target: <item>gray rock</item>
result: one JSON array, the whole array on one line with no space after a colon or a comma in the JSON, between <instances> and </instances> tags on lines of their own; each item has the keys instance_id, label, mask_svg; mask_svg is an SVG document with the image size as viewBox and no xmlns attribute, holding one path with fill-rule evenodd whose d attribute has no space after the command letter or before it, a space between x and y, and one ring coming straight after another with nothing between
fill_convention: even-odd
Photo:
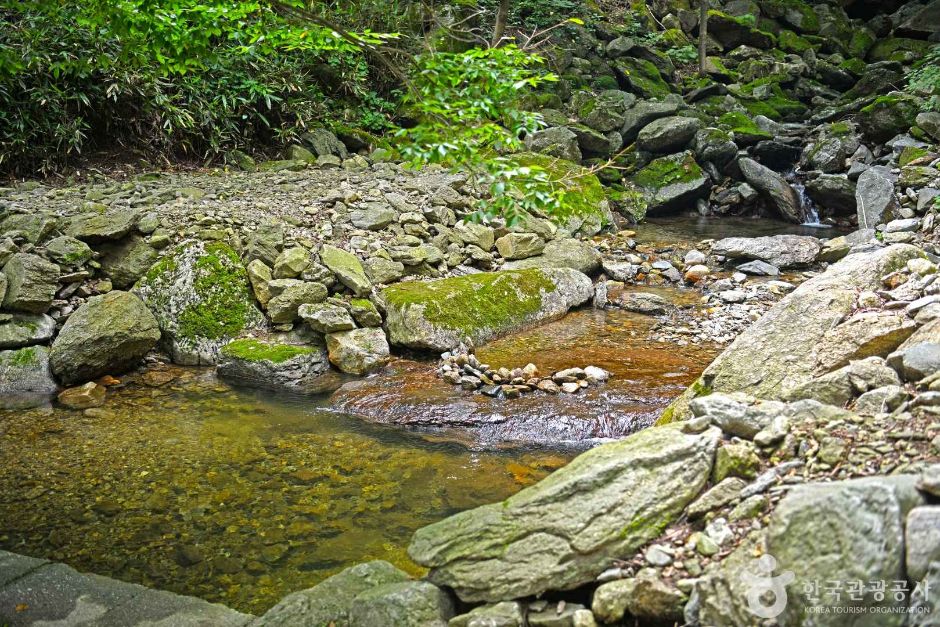
<instances>
[{"instance_id":1,"label":"gray rock","mask_svg":"<svg viewBox=\"0 0 940 627\"><path fill-rule=\"evenodd\" d=\"M56 326L55 321L49 316L42 314L32 314L18 313L12 315L9 320L0 323L0 349L12 349L46 343L53 338Z\"/></svg>"},{"instance_id":2,"label":"gray rock","mask_svg":"<svg viewBox=\"0 0 940 627\"><path fill-rule=\"evenodd\" d=\"M848 179L845 175L829 174L823 174L806 183L806 189L810 197L819 205L838 215L855 215L857 206L856 193L857 186L855 182Z\"/></svg>"},{"instance_id":3,"label":"gray rock","mask_svg":"<svg viewBox=\"0 0 940 627\"><path fill-rule=\"evenodd\" d=\"M815 261L821 249L820 241L814 237L794 235L776 235L756 238L735 237L722 239L714 243L712 247L712 253L734 259L751 259L763 261L781 269L787 269L810 265Z\"/></svg>"},{"instance_id":4,"label":"gray rock","mask_svg":"<svg viewBox=\"0 0 940 627\"><path fill-rule=\"evenodd\" d=\"M60 267L36 255L27 253L16 253L10 257L2 269L7 281L6 292L2 303L3 309L40 314L48 310L57 290Z\"/></svg>"},{"instance_id":5,"label":"gray rock","mask_svg":"<svg viewBox=\"0 0 940 627\"><path fill-rule=\"evenodd\" d=\"M915 507L908 513L905 527L906 555L906 571L909 580L918 581L926 577L931 563L936 562L940 563L940 506Z\"/></svg>"},{"instance_id":6,"label":"gray rock","mask_svg":"<svg viewBox=\"0 0 940 627\"><path fill-rule=\"evenodd\" d=\"M396 220L397 214L392 208L381 203L369 203L366 207L350 211L349 218L354 227L373 231L382 230Z\"/></svg>"},{"instance_id":7,"label":"gray rock","mask_svg":"<svg viewBox=\"0 0 940 627\"><path fill-rule=\"evenodd\" d=\"M352 299L349 303L350 312L356 323L363 327L377 327L382 325L382 318L379 312L375 306L371 301L364 299Z\"/></svg>"},{"instance_id":8,"label":"gray rock","mask_svg":"<svg viewBox=\"0 0 940 627\"><path fill-rule=\"evenodd\" d=\"M384 332L381 328L362 328L353 330L330 333L326 335L326 339L330 362L340 370L347 373L358 375L367 374L383 366L390 358L389 345Z\"/></svg>"},{"instance_id":9,"label":"gray rock","mask_svg":"<svg viewBox=\"0 0 940 627\"><path fill-rule=\"evenodd\" d=\"M931 564L926 575L922 580L915 582L916 586L911 595L911 616L910 627L940 627L940 598L935 592L940 589L940 561Z\"/></svg>"},{"instance_id":10,"label":"gray rock","mask_svg":"<svg viewBox=\"0 0 940 627\"><path fill-rule=\"evenodd\" d=\"M273 389L288 389L292 391L314 394L330 391L338 386L336 379L322 376L330 369L326 351L320 346L286 344L268 339L244 338L232 342L221 348L217 372L221 377L246 386Z\"/></svg>"},{"instance_id":11,"label":"gray rock","mask_svg":"<svg viewBox=\"0 0 940 627\"><path fill-rule=\"evenodd\" d=\"M362 263L364 271L367 276L373 284L387 285L398 281L405 275L405 267L403 263L380 257L370 257Z\"/></svg>"},{"instance_id":12,"label":"gray rock","mask_svg":"<svg viewBox=\"0 0 940 627\"><path fill-rule=\"evenodd\" d=\"M69 236L61 236L51 240L45 244L46 253L49 258L56 263L69 267L77 267L82 265L93 258L94 254L90 247L84 242Z\"/></svg>"},{"instance_id":13,"label":"gray rock","mask_svg":"<svg viewBox=\"0 0 940 627\"><path fill-rule=\"evenodd\" d=\"M38 244L48 236L56 227L56 220L50 216L39 213L27 213L25 214L12 214L5 217L0 223L0 233L8 237L16 235L22 237L31 244Z\"/></svg>"},{"instance_id":14,"label":"gray rock","mask_svg":"<svg viewBox=\"0 0 940 627\"><path fill-rule=\"evenodd\" d=\"M693 206L697 200L705 198L711 188L710 180L695 161L693 153L687 152L657 158L636 173L632 179L635 185L646 192L647 206L647 215L653 215L676 211Z\"/></svg>"},{"instance_id":15,"label":"gray rock","mask_svg":"<svg viewBox=\"0 0 940 627\"><path fill-rule=\"evenodd\" d=\"M48 349L42 346L32 346L14 350L0 351L0 407L9 408L28 407L47 402L58 389L50 367Z\"/></svg>"},{"instance_id":16,"label":"gray rock","mask_svg":"<svg viewBox=\"0 0 940 627\"><path fill-rule=\"evenodd\" d=\"M284 222L272 220L260 223L254 232L249 235L245 252L246 261L260 260L268 266L272 268L283 246L284 238Z\"/></svg>"},{"instance_id":17,"label":"gray rock","mask_svg":"<svg viewBox=\"0 0 940 627\"><path fill-rule=\"evenodd\" d=\"M637 146L640 150L660 154L669 154L681 151L690 144L701 126L701 122L696 118L677 116L672 116L658 119L645 126L638 134Z\"/></svg>"},{"instance_id":18,"label":"gray rock","mask_svg":"<svg viewBox=\"0 0 940 627\"><path fill-rule=\"evenodd\" d=\"M535 609L530 606L530 611L527 616L528 627L595 627L596 623L593 618L593 614L581 604L573 603L552 604L540 609Z\"/></svg>"},{"instance_id":19,"label":"gray rock","mask_svg":"<svg viewBox=\"0 0 940 627\"><path fill-rule=\"evenodd\" d=\"M874 228L879 224L889 222L893 217L898 204L895 195L894 181L890 174L881 168L870 168L861 174L857 182L856 197L858 224L860 229Z\"/></svg>"},{"instance_id":20,"label":"gray rock","mask_svg":"<svg viewBox=\"0 0 940 627\"><path fill-rule=\"evenodd\" d=\"M919 113L916 119L916 124L936 141L940 142L940 112L932 111Z\"/></svg>"},{"instance_id":21,"label":"gray rock","mask_svg":"<svg viewBox=\"0 0 940 627\"><path fill-rule=\"evenodd\" d=\"M501 602L495 604L480 606L467 613L456 616L450 620L447 627L525 627L525 615L521 602Z\"/></svg>"},{"instance_id":22,"label":"gray rock","mask_svg":"<svg viewBox=\"0 0 940 627\"><path fill-rule=\"evenodd\" d=\"M602 260L602 270L609 278L615 281L628 282L634 279L638 270L638 266L629 262L620 262L611 260L606 258Z\"/></svg>"},{"instance_id":23,"label":"gray rock","mask_svg":"<svg viewBox=\"0 0 940 627\"><path fill-rule=\"evenodd\" d=\"M585 274L593 274L600 268L601 256L590 243L570 238L562 238L547 242L541 255L525 259L508 262L502 267L506 270L515 270L531 268L550 269L570 268Z\"/></svg>"},{"instance_id":24,"label":"gray rock","mask_svg":"<svg viewBox=\"0 0 940 627\"><path fill-rule=\"evenodd\" d=\"M738 394L727 394L716 393L691 400L690 407L693 417L706 416L726 434L752 440L756 434L769 426L775 417L784 412L785 404L775 401L757 401L753 398Z\"/></svg>"},{"instance_id":25,"label":"gray rock","mask_svg":"<svg viewBox=\"0 0 940 627\"><path fill-rule=\"evenodd\" d=\"M451 349L468 340L475 345L539 322L559 317L573 307L588 301L593 296L593 287L589 278L582 273L569 269L524 270L473 274L434 281L402 283L385 288L381 293L386 313L386 326L391 344L440 352Z\"/></svg>"},{"instance_id":26,"label":"gray rock","mask_svg":"<svg viewBox=\"0 0 940 627\"><path fill-rule=\"evenodd\" d=\"M111 280L116 289L125 289L131 287L142 277L159 258L159 254L141 236L135 235L118 242L101 245L99 250L102 254L101 263L103 271Z\"/></svg>"},{"instance_id":27,"label":"gray rock","mask_svg":"<svg viewBox=\"0 0 940 627\"><path fill-rule=\"evenodd\" d=\"M759 260L755 260L750 262L744 263L737 266L737 270L746 274L760 276L779 276L780 272L777 267L764 261Z\"/></svg>"},{"instance_id":28,"label":"gray rock","mask_svg":"<svg viewBox=\"0 0 940 627\"><path fill-rule=\"evenodd\" d=\"M662 315L672 308L671 303L664 298L656 294L641 292L625 292L617 301L617 305L629 311L649 315Z\"/></svg>"},{"instance_id":29,"label":"gray rock","mask_svg":"<svg viewBox=\"0 0 940 627\"><path fill-rule=\"evenodd\" d=\"M893 369L880 357L871 357L861 360L853 361L841 368L814 378L789 392L786 396L789 400L812 399L832 405L843 406L858 395L887 386L898 386L900 382L897 372Z\"/></svg>"},{"instance_id":30,"label":"gray rock","mask_svg":"<svg viewBox=\"0 0 940 627\"><path fill-rule=\"evenodd\" d=\"M631 94L617 90L604 90L580 106L578 112L579 121L583 124L600 132L605 133L622 128L624 121L625 112L635 101L635 97Z\"/></svg>"},{"instance_id":31,"label":"gray rock","mask_svg":"<svg viewBox=\"0 0 940 627\"><path fill-rule=\"evenodd\" d=\"M302 247L293 247L282 252L275 261L272 273L273 278L279 279L284 278L295 278L299 276L311 266L312 261L309 251Z\"/></svg>"},{"instance_id":32,"label":"gray rock","mask_svg":"<svg viewBox=\"0 0 940 627\"><path fill-rule=\"evenodd\" d=\"M123 208L116 208L101 214L82 214L73 218L71 223L66 229L66 234L88 243L93 244L122 239L134 229L139 218L139 211L135 209Z\"/></svg>"},{"instance_id":33,"label":"gray rock","mask_svg":"<svg viewBox=\"0 0 940 627\"><path fill-rule=\"evenodd\" d=\"M791 571L796 577L787 588L794 602L788 604L779 620L783 624L798 624L805 610L801 601L802 581L893 581L904 579L904 520L910 510L922 501L914 487L915 477L902 475L888 478L865 479L801 486L789 493L774 511L768 531L767 542L768 553L775 557L779 572ZM853 600L842 594L841 599L826 597L825 604L835 607L898 606L906 605L906 600L898 604L890 594L880 604L867 594L863 600ZM877 613L877 625L904 625L906 621L904 614Z\"/></svg>"},{"instance_id":34,"label":"gray rock","mask_svg":"<svg viewBox=\"0 0 940 627\"><path fill-rule=\"evenodd\" d=\"M119 374L136 365L144 355L156 345L161 336L158 321L136 294L116 290L103 295L92 297L77 309L68 319L53 343L50 354L52 370L63 383L70 384L91 380L106 374Z\"/></svg>"},{"instance_id":35,"label":"gray rock","mask_svg":"<svg viewBox=\"0 0 940 627\"><path fill-rule=\"evenodd\" d=\"M496 240L495 245L500 255L507 260L524 259L536 256L542 254L545 248L545 243L543 239L534 233L513 233L511 232Z\"/></svg>"},{"instance_id":36,"label":"gray rock","mask_svg":"<svg viewBox=\"0 0 940 627\"><path fill-rule=\"evenodd\" d=\"M625 143L634 143L641 129L657 119L674 115L678 110L679 102L671 101L640 101L626 111L624 115L624 121L620 131Z\"/></svg>"},{"instance_id":37,"label":"gray rock","mask_svg":"<svg viewBox=\"0 0 940 627\"><path fill-rule=\"evenodd\" d=\"M484 225L471 222L461 221L454 225L453 229L458 238L465 244L470 244L475 245L485 251L491 250L494 244L495 237L493 228Z\"/></svg>"},{"instance_id":38,"label":"gray rock","mask_svg":"<svg viewBox=\"0 0 940 627\"><path fill-rule=\"evenodd\" d=\"M355 598L362 593L382 585L408 581L408 574L383 561L372 561L348 568L309 589L293 593L285 597L256 621L252 627L321 627L332 624L336 627L349 627L349 612Z\"/></svg>"},{"instance_id":39,"label":"gray rock","mask_svg":"<svg viewBox=\"0 0 940 627\"><path fill-rule=\"evenodd\" d=\"M358 258L353 254L325 243L321 248L320 255L322 263L336 276L338 280L351 290L357 296L367 295L372 289L372 284Z\"/></svg>"},{"instance_id":40,"label":"gray rock","mask_svg":"<svg viewBox=\"0 0 940 627\"><path fill-rule=\"evenodd\" d=\"M354 600L349 612L349 627L376 627L380 625L392 625L403 627L446 627L454 612L453 603L444 591L429 583L422 581L408 581L381 585L362 592Z\"/></svg>"},{"instance_id":41,"label":"gray rock","mask_svg":"<svg viewBox=\"0 0 940 627\"><path fill-rule=\"evenodd\" d=\"M554 590L571 589L593 580L617 556L629 555L658 535L659 530L676 518L699 492L707 480L720 431L711 428L700 434L686 434L671 426L643 430L620 441L603 445L583 454L548 478L499 503L466 511L417 531L409 549L410 556L420 564L431 568L428 578L439 585L452 587L459 597L467 602L507 600Z\"/></svg>"},{"instance_id":42,"label":"gray rock","mask_svg":"<svg viewBox=\"0 0 940 627\"><path fill-rule=\"evenodd\" d=\"M175 363L186 365L215 365L220 347L245 331L257 329L263 325L264 317L256 307L246 272L236 253L226 244L219 242L212 243L192 242L180 245L152 268L138 283L134 290L144 301L159 323L163 344Z\"/></svg>"},{"instance_id":43,"label":"gray rock","mask_svg":"<svg viewBox=\"0 0 940 627\"><path fill-rule=\"evenodd\" d=\"M791 222L800 223L804 221L802 203L795 191L781 175L749 158L741 158L738 162L741 171L747 182L765 197L777 211L782 218Z\"/></svg>"},{"instance_id":44,"label":"gray rock","mask_svg":"<svg viewBox=\"0 0 940 627\"><path fill-rule=\"evenodd\" d=\"M271 281L268 285L272 289L272 293L278 292L277 281L291 281L283 290L276 294L267 302L267 313L272 322L276 324L288 324L294 322L300 317L299 310L303 305L320 303L327 298L328 290L322 284L313 282L305 282L288 279Z\"/></svg>"},{"instance_id":45,"label":"gray rock","mask_svg":"<svg viewBox=\"0 0 940 627\"><path fill-rule=\"evenodd\" d=\"M298 315L315 331L322 333L329 333L354 329L355 324L349 311L337 305L326 303L302 304L298 310Z\"/></svg>"},{"instance_id":46,"label":"gray rock","mask_svg":"<svg viewBox=\"0 0 940 627\"><path fill-rule=\"evenodd\" d=\"M888 363L899 372L905 381L916 382L940 370L940 344L925 342L899 350L888 357Z\"/></svg>"},{"instance_id":47,"label":"gray rock","mask_svg":"<svg viewBox=\"0 0 940 627\"><path fill-rule=\"evenodd\" d=\"M525 142L527 150L540 153L578 163L582 157L576 134L566 127L552 127L536 131L527 136Z\"/></svg>"},{"instance_id":48,"label":"gray rock","mask_svg":"<svg viewBox=\"0 0 940 627\"><path fill-rule=\"evenodd\" d=\"M736 499L747 484L743 479L736 477L728 477L715 485L690 504L686 511L689 518L693 519L701 517L711 511L721 508Z\"/></svg>"},{"instance_id":49,"label":"gray rock","mask_svg":"<svg viewBox=\"0 0 940 627\"><path fill-rule=\"evenodd\" d=\"M315 128L303 134L302 139L318 157L329 155L334 155L342 159L348 158L348 152L345 145L330 131L324 128Z\"/></svg>"}]
</instances>

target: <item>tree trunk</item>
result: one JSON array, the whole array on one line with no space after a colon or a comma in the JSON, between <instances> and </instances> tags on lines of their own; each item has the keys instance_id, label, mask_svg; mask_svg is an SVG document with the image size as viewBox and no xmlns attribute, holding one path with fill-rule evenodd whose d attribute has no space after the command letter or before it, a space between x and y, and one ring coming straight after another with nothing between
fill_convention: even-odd
<instances>
[{"instance_id":1,"label":"tree trunk","mask_svg":"<svg viewBox=\"0 0 940 627\"><path fill-rule=\"evenodd\" d=\"M500 0L495 22L493 35L491 43L491 47L499 47L505 32L507 24L511 0Z\"/></svg>"},{"instance_id":2,"label":"tree trunk","mask_svg":"<svg viewBox=\"0 0 940 627\"><path fill-rule=\"evenodd\" d=\"M700 6L699 31L699 71L700 75L704 76L706 72L707 42L708 10L708 0L699 0Z\"/></svg>"}]
</instances>

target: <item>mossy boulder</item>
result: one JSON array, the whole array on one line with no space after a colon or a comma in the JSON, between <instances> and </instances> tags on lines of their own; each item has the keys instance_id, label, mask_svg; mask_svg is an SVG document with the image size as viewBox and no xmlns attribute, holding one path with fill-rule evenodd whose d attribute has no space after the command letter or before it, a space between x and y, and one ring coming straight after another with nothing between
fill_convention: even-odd
<instances>
[{"instance_id":1,"label":"mossy boulder","mask_svg":"<svg viewBox=\"0 0 940 627\"><path fill-rule=\"evenodd\" d=\"M900 38L895 37L877 40L868 52L868 61L872 63L883 61L911 62L922 59L933 45L928 41L916 39Z\"/></svg>"},{"instance_id":2,"label":"mossy boulder","mask_svg":"<svg viewBox=\"0 0 940 627\"><path fill-rule=\"evenodd\" d=\"M738 17L716 10L709 10L708 15L708 29L710 34L727 50L743 45L761 49L765 49L773 47L775 43L775 39L773 35L755 28L755 23L742 17Z\"/></svg>"},{"instance_id":3,"label":"mossy boulder","mask_svg":"<svg viewBox=\"0 0 940 627\"><path fill-rule=\"evenodd\" d=\"M776 19L802 33L814 34L819 32L820 22L815 10L808 4L800 0L765 0L761 5L761 11L770 18Z\"/></svg>"},{"instance_id":4,"label":"mossy boulder","mask_svg":"<svg viewBox=\"0 0 940 627\"><path fill-rule=\"evenodd\" d=\"M157 320L137 295L121 291L113 291L103 295L92 297L75 311L68 319L53 343L50 355L53 372L66 385L92 380L106 374L119 374L136 365L160 340L161 334Z\"/></svg>"},{"instance_id":5,"label":"mossy boulder","mask_svg":"<svg viewBox=\"0 0 940 627\"><path fill-rule=\"evenodd\" d=\"M41 346L32 346L14 350L0 351L0 408L22 408L34 406L47 402L58 389L50 367L48 348Z\"/></svg>"},{"instance_id":6,"label":"mossy boulder","mask_svg":"<svg viewBox=\"0 0 940 627\"><path fill-rule=\"evenodd\" d=\"M217 363L220 348L243 332L262 327L265 319L255 305L246 271L234 249L222 242L191 242L182 244L153 266L140 280L134 288L157 318L163 337L163 343L175 363L186 365L213 365Z\"/></svg>"},{"instance_id":7,"label":"mossy boulder","mask_svg":"<svg viewBox=\"0 0 940 627\"><path fill-rule=\"evenodd\" d=\"M736 144L741 147L745 147L753 145L760 141L773 139L773 135L763 130L749 117L745 114L740 112L729 112L722 115L717 121L718 125L732 132Z\"/></svg>"},{"instance_id":8,"label":"mossy boulder","mask_svg":"<svg viewBox=\"0 0 940 627\"><path fill-rule=\"evenodd\" d=\"M920 110L919 101L916 97L901 93L894 93L879 97L873 102L859 111L858 119L863 131L871 140L881 143L886 142L898 134L908 131L915 123L916 118Z\"/></svg>"},{"instance_id":9,"label":"mossy boulder","mask_svg":"<svg viewBox=\"0 0 940 627\"><path fill-rule=\"evenodd\" d=\"M1 306L7 310L41 314L49 309L57 289L60 270L59 266L31 253L16 253L10 257L2 269L7 285Z\"/></svg>"},{"instance_id":10,"label":"mossy boulder","mask_svg":"<svg viewBox=\"0 0 940 627\"><path fill-rule=\"evenodd\" d=\"M642 98L661 98L671 93L671 89L669 85L664 79L660 71L655 64L648 60L636 58L626 58L615 61L615 70L621 83L629 91Z\"/></svg>"},{"instance_id":11,"label":"mossy boulder","mask_svg":"<svg viewBox=\"0 0 940 627\"><path fill-rule=\"evenodd\" d=\"M495 338L562 315L571 308L589 300L593 293L592 283L586 275L571 269L528 269L475 274L425 282L404 282L386 288L380 293L386 312L386 325L391 343L395 345L438 352L454 348L464 341L479 344Z\"/></svg>"},{"instance_id":12,"label":"mossy boulder","mask_svg":"<svg viewBox=\"0 0 940 627\"><path fill-rule=\"evenodd\" d=\"M696 162L692 152L685 152L679 154L662 157L656 159L640 170L631 179L633 184L646 192L648 198L647 215L654 215L694 207L696 201L707 196L710 188L709 179Z\"/></svg>"},{"instance_id":13,"label":"mossy boulder","mask_svg":"<svg viewBox=\"0 0 940 627\"><path fill-rule=\"evenodd\" d=\"M707 481L721 430L712 427L699 434L687 434L676 428L647 428L621 441L600 446L584 454L540 482L501 502L466 511L417 531L408 550L413 560L431 569L427 579L438 585L451 587L464 602L501 601L541 594L549 590L569 590L592 581L616 559L631 554L663 531L699 493Z\"/></svg>"},{"instance_id":14,"label":"mossy boulder","mask_svg":"<svg viewBox=\"0 0 940 627\"><path fill-rule=\"evenodd\" d=\"M252 387L287 390L311 394L327 392L338 386L334 378L322 376L330 370L326 351L322 346L289 344L270 338L243 338L228 343L221 349L217 371L220 376L235 383Z\"/></svg>"}]
</instances>

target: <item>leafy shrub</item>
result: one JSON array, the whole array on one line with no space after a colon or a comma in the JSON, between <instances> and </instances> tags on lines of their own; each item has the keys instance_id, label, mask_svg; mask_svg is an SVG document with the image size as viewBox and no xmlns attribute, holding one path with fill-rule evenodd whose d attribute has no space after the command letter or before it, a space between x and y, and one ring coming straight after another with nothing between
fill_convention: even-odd
<instances>
[{"instance_id":1,"label":"leafy shrub","mask_svg":"<svg viewBox=\"0 0 940 627\"><path fill-rule=\"evenodd\" d=\"M354 102L350 115L363 115L366 126L381 127L380 117L391 107L370 90L369 70L358 40L351 41L324 27L293 24L278 12L279 3L248 0L89 0L80 4L42 0L4 0L0 8L0 99L0 171L47 170L90 147L117 142L139 145L168 155L211 156L242 144L291 139L314 120L321 120L331 113L327 102L344 98ZM385 38L367 31L358 35L362 42L379 45Z\"/></svg>"},{"instance_id":2,"label":"leafy shrub","mask_svg":"<svg viewBox=\"0 0 940 627\"><path fill-rule=\"evenodd\" d=\"M933 47L920 62L915 65L908 74L908 92L917 95L923 96L925 101L923 106L924 110L940 111L940 45Z\"/></svg>"},{"instance_id":3,"label":"leafy shrub","mask_svg":"<svg viewBox=\"0 0 940 627\"><path fill-rule=\"evenodd\" d=\"M669 48L666 52L669 57L677 64L682 65L688 65L697 62L698 58L698 50L693 45L688 45L686 46Z\"/></svg>"}]
</instances>

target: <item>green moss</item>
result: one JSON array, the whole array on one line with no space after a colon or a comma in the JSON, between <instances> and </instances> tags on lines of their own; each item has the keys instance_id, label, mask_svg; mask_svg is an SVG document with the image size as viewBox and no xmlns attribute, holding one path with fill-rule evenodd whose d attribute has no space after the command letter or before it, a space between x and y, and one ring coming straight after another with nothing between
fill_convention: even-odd
<instances>
[{"instance_id":1,"label":"green moss","mask_svg":"<svg viewBox=\"0 0 940 627\"><path fill-rule=\"evenodd\" d=\"M836 122L831 124L830 125L829 130L830 134L837 136L843 136L850 135L853 131L852 126L845 122Z\"/></svg>"},{"instance_id":2,"label":"green moss","mask_svg":"<svg viewBox=\"0 0 940 627\"><path fill-rule=\"evenodd\" d=\"M141 282L146 283L152 283L160 277L168 275L172 273L176 270L177 266L175 255L170 254L155 263L146 273Z\"/></svg>"},{"instance_id":3,"label":"green moss","mask_svg":"<svg viewBox=\"0 0 940 627\"><path fill-rule=\"evenodd\" d=\"M847 50L850 55L860 60L866 57L876 41L873 35L866 29L852 29L851 34L847 46Z\"/></svg>"},{"instance_id":4,"label":"green moss","mask_svg":"<svg viewBox=\"0 0 940 627\"><path fill-rule=\"evenodd\" d=\"M669 85L665 82L656 66L650 61L634 58L620 60L620 69L633 92L645 98L661 98L671 93Z\"/></svg>"},{"instance_id":5,"label":"green moss","mask_svg":"<svg viewBox=\"0 0 940 627\"><path fill-rule=\"evenodd\" d=\"M804 32L815 33L819 31L820 27L820 23L817 15L813 8L801 0L765 0L765 10L769 9L772 15L788 16L787 22L794 26L798 26L800 30ZM793 16L799 14L799 19L793 19Z\"/></svg>"},{"instance_id":6,"label":"green moss","mask_svg":"<svg viewBox=\"0 0 940 627\"><path fill-rule=\"evenodd\" d=\"M931 49L932 45L929 41L903 38L885 38L877 41L868 53L869 62L888 61L896 61L901 62L910 61L922 58Z\"/></svg>"},{"instance_id":7,"label":"green moss","mask_svg":"<svg viewBox=\"0 0 940 627\"><path fill-rule=\"evenodd\" d=\"M390 305L402 309L411 306L423 306L423 317L438 327L457 331L473 339L480 330L504 328L524 321L541 308L543 295L557 290L554 284L540 269L523 270L476 274L427 282L406 282L395 284L383 290L383 295Z\"/></svg>"},{"instance_id":8,"label":"green moss","mask_svg":"<svg viewBox=\"0 0 940 627\"><path fill-rule=\"evenodd\" d=\"M12 357L10 358L9 365L13 367L22 368L32 366L39 363L39 357L36 347L30 347L14 351Z\"/></svg>"},{"instance_id":9,"label":"green moss","mask_svg":"<svg viewBox=\"0 0 940 627\"><path fill-rule=\"evenodd\" d=\"M199 303L187 307L180 313L179 320L180 337L190 339L202 338L217 339L238 334L246 324L250 296L248 292L247 274L237 255L227 244L216 242L206 245L205 252L196 262L194 268L194 289L201 299Z\"/></svg>"},{"instance_id":10,"label":"green moss","mask_svg":"<svg viewBox=\"0 0 940 627\"><path fill-rule=\"evenodd\" d=\"M702 177L702 171L689 152L678 159L673 156L663 157L656 159L638 172L633 178L633 182L640 187L652 190L661 189L673 184L693 181Z\"/></svg>"},{"instance_id":11,"label":"green moss","mask_svg":"<svg viewBox=\"0 0 940 627\"><path fill-rule=\"evenodd\" d=\"M920 158L926 156L931 153L927 149L913 146L908 146L904 148L899 156L899 165L903 167Z\"/></svg>"},{"instance_id":12,"label":"green moss","mask_svg":"<svg viewBox=\"0 0 940 627\"><path fill-rule=\"evenodd\" d=\"M751 115L762 115L778 121L798 118L802 118L808 110L802 103L789 97L780 85L781 76L768 76L753 81L741 87L740 94L753 100L746 100L741 103ZM769 89L770 97L765 94Z\"/></svg>"},{"instance_id":13,"label":"green moss","mask_svg":"<svg viewBox=\"0 0 940 627\"><path fill-rule=\"evenodd\" d=\"M608 75L603 75L595 78L593 82L593 87L599 90L612 90L619 89L619 85L615 77Z\"/></svg>"},{"instance_id":14,"label":"green moss","mask_svg":"<svg viewBox=\"0 0 940 627\"><path fill-rule=\"evenodd\" d=\"M772 139L772 135L763 131L745 114L738 112L728 112L720 117L717 121L719 125L724 127L739 135L743 135L751 137L759 137L768 139Z\"/></svg>"},{"instance_id":15,"label":"green moss","mask_svg":"<svg viewBox=\"0 0 940 627\"><path fill-rule=\"evenodd\" d=\"M806 39L789 30L783 30L778 36L779 45L782 49L796 54L800 54L814 47L812 43Z\"/></svg>"},{"instance_id":16,"label":"green moss","mask_svg":"<svg viewBox=\"0 0 940 627\"><path fill-rule=\"evenodd\" d=\"M276 364L283 363L298 356L313 353L316 349L306 346L300 346L276 343L269 343L253 339L242 339L231 342L222 348L222 354L231 357L253 362L266 361Z\"/></svg>"}]
</instances>

